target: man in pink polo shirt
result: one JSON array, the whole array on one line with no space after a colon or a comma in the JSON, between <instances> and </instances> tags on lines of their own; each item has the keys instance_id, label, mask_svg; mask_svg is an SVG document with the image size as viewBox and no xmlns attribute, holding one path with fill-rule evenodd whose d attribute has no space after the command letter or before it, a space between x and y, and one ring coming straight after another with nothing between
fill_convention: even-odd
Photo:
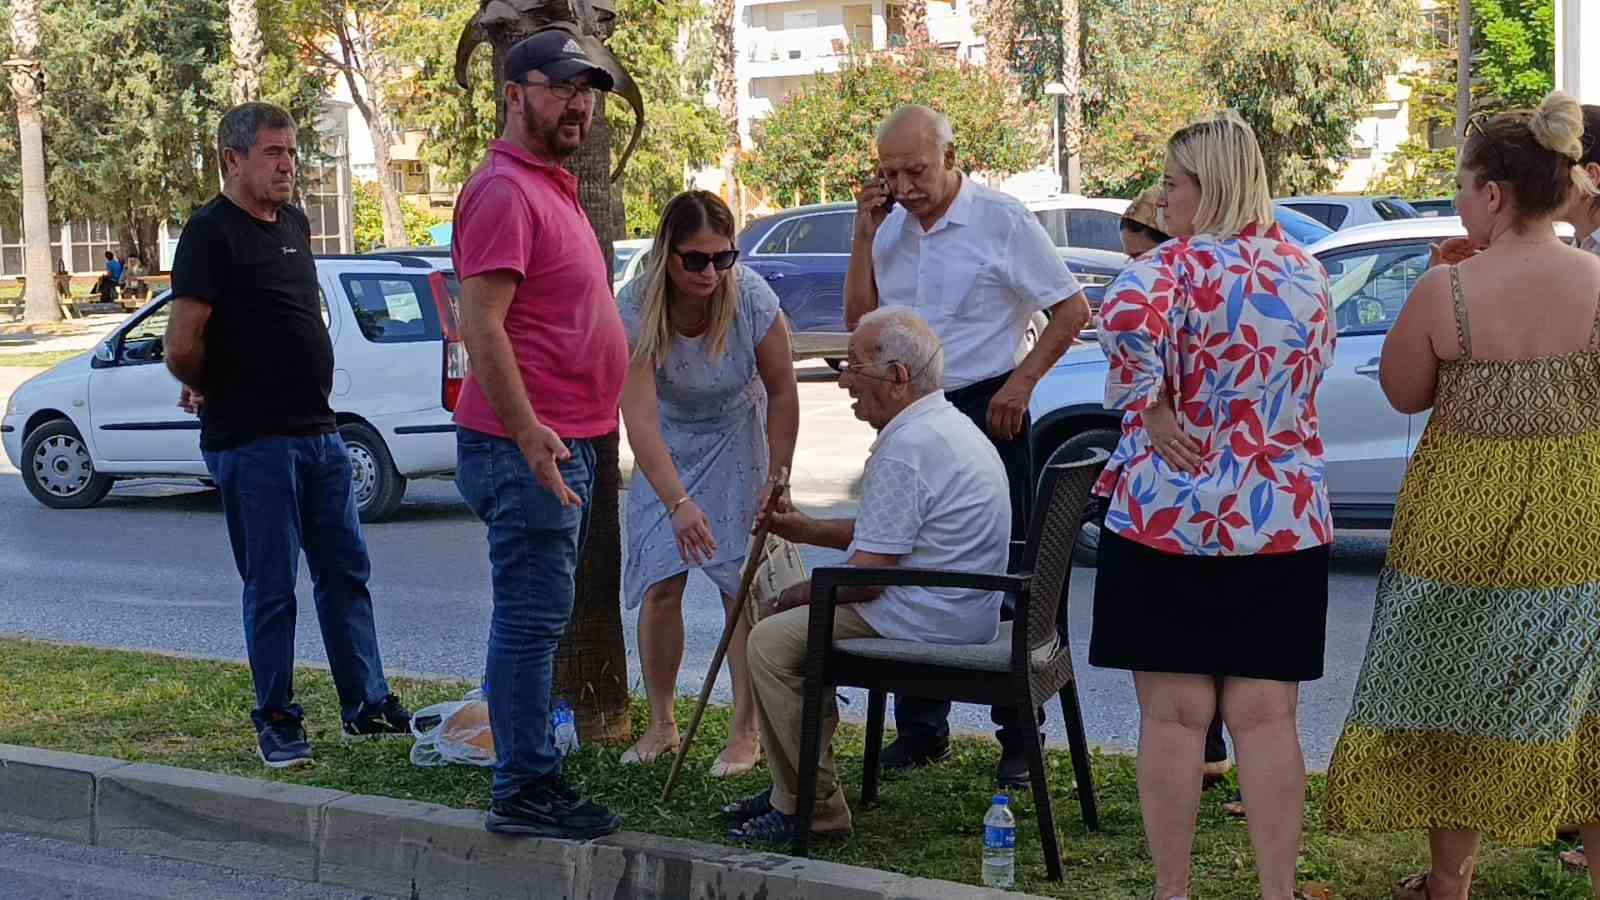
<instances>
[{"instance_id":1,"label":"man in pink polo shirt","mask_svg":"<svg viewBox=\"0 0 1600 900\"><path fill-rule=\"evenodd\" d=\"M587 57L581 45L564 32L546 30L515 44L505 59L506 130L463 188L456 205L452 255L461 286L460 314L472 367L455 414L458 431L457 489L488 529L493 602L485 685L496 754L486 828L494 832L577 839L613 833L621 819L566 787L549 728L553 655L569 621L595 471L592 439L615 431L628 354L625 333L611 291L609 267L579 201L577 179L560 166L586 139L597 92L612 88L611 78Z\"/></svg>"}]
</instances>

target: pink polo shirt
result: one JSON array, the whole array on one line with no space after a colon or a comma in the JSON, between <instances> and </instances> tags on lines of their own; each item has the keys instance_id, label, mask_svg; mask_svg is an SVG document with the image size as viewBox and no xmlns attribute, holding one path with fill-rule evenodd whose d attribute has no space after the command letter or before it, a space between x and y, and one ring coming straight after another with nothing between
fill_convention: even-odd
<instances>
[{"instance_id":1,"label":"pink polo shirt","mask_svg":"<svg viewBox=\"0 0 1600 900\"><path fill-rule=\"evenodd\" d=\"M452 254L456 275L463 281L493 271L513 272L520 281L504 322L535 415L564 439L591 438L618 431L618 406L628 363L626 334L613 297L609 267L579 201L579 180L567 170L537 160L518 146L499 139L460 192L454 215ZM470 371L453 417L458 426L493 435L509 437Z\"/></svg>"}]
</instances>

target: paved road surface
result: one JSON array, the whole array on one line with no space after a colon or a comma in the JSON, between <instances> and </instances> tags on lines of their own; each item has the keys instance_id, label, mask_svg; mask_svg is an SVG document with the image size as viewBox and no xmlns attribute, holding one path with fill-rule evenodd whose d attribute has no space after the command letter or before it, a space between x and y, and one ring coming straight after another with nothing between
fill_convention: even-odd
<instances>
[{"instance_id":1,"label":"paved road surface","mask_svg":"<svg viewBox=\"0 0 1600 900\"><path fill-rule=\"evenodd\" d=\"M0 832L0 900L219 900L366 900L377 895L199 864L157 858L122 851Z\"/></svg>"}]
</instances>

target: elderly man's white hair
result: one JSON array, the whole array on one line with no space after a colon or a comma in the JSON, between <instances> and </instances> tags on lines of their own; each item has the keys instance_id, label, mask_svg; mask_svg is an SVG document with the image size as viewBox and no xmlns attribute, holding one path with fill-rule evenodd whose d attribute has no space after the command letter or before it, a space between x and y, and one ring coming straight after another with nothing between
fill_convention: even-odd
<instances>
[{"instance_id":1,"label":"elderly man's white hair","mask_svg":"<svg viewBox=\"0 0 1600 900\"><path fill-rule=\"evenodd\" d=\"M869 362L878 363L899 362L906 367L911 376L910 385L918 398L940 389L943 383L944 365L941 342L923 318L911 309L902 306L876 309L862 317L856 330L869 326L877 326L876 356Z\"/></svg>"},{"instance_id":2,"label":"elderly man's white hair","mask_svg":"<svg viewBox=\"0 0 1600 900\"><path fill-rule=\"evenodd\" d=\"M905 124L916 123L929 129L936 144L937 152L942 156L956 142L952 125L945 115L926 106L913 104L899 106L880 126L875 137L880 145L890 132Z\"/></svg>"}]
</instances>

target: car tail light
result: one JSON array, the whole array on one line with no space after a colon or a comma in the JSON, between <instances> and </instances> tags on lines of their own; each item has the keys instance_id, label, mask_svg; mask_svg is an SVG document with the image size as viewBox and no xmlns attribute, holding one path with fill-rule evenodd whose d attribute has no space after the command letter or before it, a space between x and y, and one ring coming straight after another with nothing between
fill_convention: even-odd
<instances>
[{"instance_id":1,"label":"car tail light","mask_svg":"<svg viewBox=\"0 0 1600 900\"><path fill-rule=\"evenodd\" d=\"M465 379L469 371L469 358L460 333L458 312L455 299L450 292L443 274L435 271L429 277L429 283L433 291L443 337L442 359L441 402L445 410L453 411L459 399Z\"/></svg>"}]
</instances>

